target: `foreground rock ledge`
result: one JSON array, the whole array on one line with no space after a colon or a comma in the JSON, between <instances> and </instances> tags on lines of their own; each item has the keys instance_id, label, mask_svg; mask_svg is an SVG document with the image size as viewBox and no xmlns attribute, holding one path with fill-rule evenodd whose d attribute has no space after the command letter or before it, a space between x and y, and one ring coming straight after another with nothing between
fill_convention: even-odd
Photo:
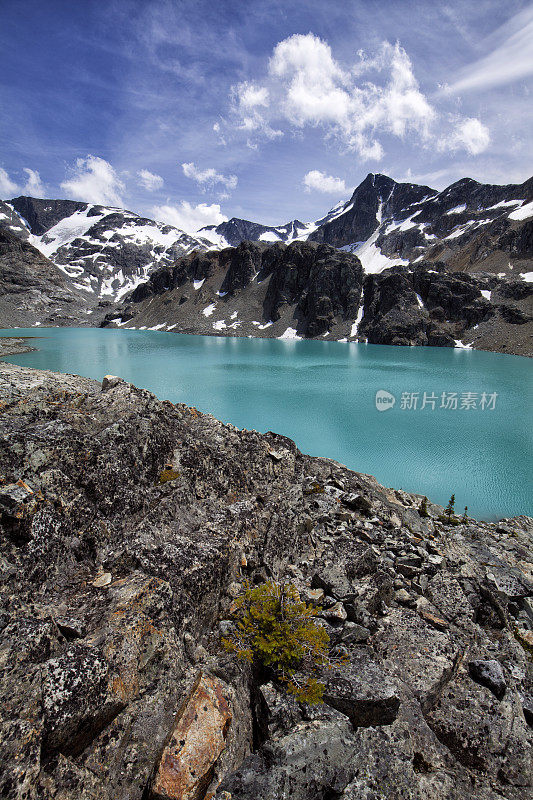
<instances>
[{"instance_id":1,"label":"foreground rock ledge","mask_svg":"<svg viewBox=\"0 0 533 800\"><path fill-rule=\"evenodd\" d=\"M387 488L330 460L306 457L284 436L238 430L190 408L165 402L110 375L103 383L0 363L0 796L9 800L134 800L223 798L227 800L360 800L460 800L524 800L531 796L531 754L533 714L533 521L524 516L494 524L475 522L448 527L437 520L442 508L428 504L429 518L419 516L420 497ZM306 708L280 694L274 685L256 686L246 668L220 652L219 639L231 601L244 578L259 582L270 576L293 581L311 602L322 601L322 616L333 645L348 663L326 676L325 705Z\"/></svg>"}]
</instances>

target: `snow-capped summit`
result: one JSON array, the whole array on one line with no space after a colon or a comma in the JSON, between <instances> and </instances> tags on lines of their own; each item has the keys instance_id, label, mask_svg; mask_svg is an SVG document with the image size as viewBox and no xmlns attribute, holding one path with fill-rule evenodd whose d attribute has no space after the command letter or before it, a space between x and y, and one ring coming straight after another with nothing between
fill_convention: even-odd
<instances>
[{"instance_id":1,"label":"snow-capped summit","mask_svg":"<svg viewBox=\"0 0 533 800\"><path fill-rule=\"evenodd\" d=\"M54 200L17 197L5 205L9 211L11 227L21 238L25 238L72 280L74 286L101 298L118 299L148 277L154 268L172 263L179 257L197 249L204 250L211 246L208 241L192 237L177 228L148 219L123 209L65 200Z\"/></svg>"},{"instance_id":2,"label":"snow-capped summit","mask_svg":"<svg viewBox=\"0 0 533 800\"><path fill-rule=\"evenodd\" d=\"M161 267L173 264L181 257L193 251L203 252L237 246L244 240L268 244L308 240L357 254L367 275L379 273L388 267L426 260L439 260L452 269L482 270L511 274L513 269L522 269L523 256L528 254L529 230L533 216L533 178L520 185L497 186L481 184L469 178L461 179L440 192L428 186L397 182L385 175L369 173L348 200L339 202L323 217L313 222L293 221L274 226L234 217L216 226L205 226L194 235L123 209L74 201L18 197L0 205L0 226L31 243L56 265L71 281L74 287L100 299L119 300Z\"/></svg>"}]
</instances>

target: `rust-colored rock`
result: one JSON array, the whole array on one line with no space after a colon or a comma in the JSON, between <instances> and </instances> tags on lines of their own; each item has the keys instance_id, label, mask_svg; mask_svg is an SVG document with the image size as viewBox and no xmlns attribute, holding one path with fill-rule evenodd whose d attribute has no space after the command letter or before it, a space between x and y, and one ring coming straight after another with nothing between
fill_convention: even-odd
<instances>
[{"instance_id":1,"label":"rust-colored rock","mask_svg":"<svg viewBox=\"0 0 533 800\"><path fill-rule=\"evenodd\" d=\"M152 800L204 800L208 788L214 776L216 762L226 746L226 738L232 717L221 683L214 677L202 674L181 709L170 738L164 749L152 789Z\"/></svg>"}]
</instances>

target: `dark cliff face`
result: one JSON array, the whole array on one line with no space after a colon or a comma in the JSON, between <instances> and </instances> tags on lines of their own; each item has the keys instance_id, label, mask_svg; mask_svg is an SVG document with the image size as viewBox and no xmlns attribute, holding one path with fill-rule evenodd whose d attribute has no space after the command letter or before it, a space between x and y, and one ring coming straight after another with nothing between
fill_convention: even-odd
<instances>
[{"instance_id":1,"label":"dark cliff face","mask_svg":"<svg viewBox=\"0 0 533 800\"><path fill-rule=\"evenodd\" d=\"M469 329L497 314L497 308L480 293L491 284L461 273L451 275L445 271L443 265L418 266L414 269L394 268L366 279L364 298L364 314L360 329L361 334L367 338L369 342L379 344L410 345L454 346L455 340L461 338L465 329Z\"/></svg>"},{"instance_id":2,"label":"dark cliff face","mask_svg":"<svg viewBox=\"0 0 533 800\"><path fill-rule=\"evenodd\" d=\"M295 243L284 249L277 247L278 257L270 267L272 271L264 304L264 319L275 321L280 318L280 312L285 305L295 306L294 316L297 321L297 332L309 337L320 336L330 331L335 319L352 320L356 317L361 295L363 274L359 260L348 254L337 252L326 246L315 247L306 243Z\"/></svg>"},{"instance_id":3,"label":"dark cliff face","mask_svg":"<svg viewBox=\"0 0 533 800\"><path fill-rule=\"evenodd\" d=\"M101 385L79 377L39 372L0 362L0 763L0 796L5 800L157 800L175 798L234 800L352 800L377 797L398 800L492 800L496 797L523 800L531 798L533 595L533 521L525 517L493 523L448 521L430 500L421 514L421 497L385 487L328 459L305 457L287 437L235 429L183 405L174 405L109 375ZM339 663L323 675L325 704L302 706L220 648L231 606L244 581L258 584L269 578L291 582L305 599L318 605L318 618L330 636L330 653Z\"/></svg>"},{"instance_id":4,"label":"dark cliff face","mask_svg":"<svg viewBox=\"0 0 533 800\"><path fill-rule=\"evenodd\" d=\"M150 327L164 322L177 331L210 334L282 336L290 327L300 337L332 336L337 339L368 342L372 344L454 346L458 340L475 347L527 355L533 354L533 284L490 275L448 271L442 262L421 262L412 266L395 266L374 275L364 275L359 259L354 254L311 242L277 243L273 245L245 242L234 248L180 258L174 266L161 268L144 284L139 285L121 307L109 313L104 325L120 320L132 326Z\"/></svg>"},{"instance_id":5,"label":"dark cliff face","mask_svg":"<svg viewBox=\"0 0 533 800\"><path fill-rule=\"evenodd\" d=\"M63 219L78 211L84 210L88 207L87 203L68 200L38 199L32 197L20 196L10 201L15 209L28 223L32 233L39 236L43 234Z\"/></svg>"},{"instance_id":6,"label":"dark cliff face","mask_svg":"<svg viewBox=\"0 0 533 800\"><path fill-rule=\"evenodd\" d=\"M29 238L30 232L16 211L6 202L0 200L0 230L3 229L15 234L19 239L26 240Z\"/></svg>"},{"instance_id":7,"label":"dark cliff face","mask_svg":"<svg viewBox=\"0 0 533 800\"><path fill-rule=\"evenodd\" d=\"M126 298L124 316L132 320L136 305L156 296L165 296L163 313L168 316L173 312L181 314L189 327L194 322L207 324L202 308L197 305L198 297L203 301L211 298L226 316L247 314L250 323L275 323L288 314L294 322L298 335L312 337L328 333L337 322L351 323L357 315L363 284L363 273L358 259L353 255L337 251L330 247L313 243L295 242L288 246L280 243L270 246L245 241L237 247L201 255L194 255L180 259L174 267L160 269ZM212 279L212 285L196 295L194 283ZM180 291L169 293L192 284L185 295ZM116 318L116 311L108 315L109 322Z\"/></svg>"}]
</instances>

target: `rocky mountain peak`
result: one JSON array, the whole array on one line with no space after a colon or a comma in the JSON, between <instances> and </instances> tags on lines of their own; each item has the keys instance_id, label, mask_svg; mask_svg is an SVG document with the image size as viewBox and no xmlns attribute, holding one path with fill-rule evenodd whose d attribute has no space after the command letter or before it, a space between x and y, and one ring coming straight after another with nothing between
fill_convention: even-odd
<instances>
[{"instance_id":1,"label":"rocky mountain peak","mask_svg":"<svg viewBox=\"0 0 533 800\"><path fill-rule=\"evenodd\" d=\"M13 207L24 220L28 223L31 233L38 236L42 235L64 218L70 216L77 211L82 211L88 208L88 203L69 200L39 199L27 196L14 197L10 202Z\"/></svg>"}]
</instances>

